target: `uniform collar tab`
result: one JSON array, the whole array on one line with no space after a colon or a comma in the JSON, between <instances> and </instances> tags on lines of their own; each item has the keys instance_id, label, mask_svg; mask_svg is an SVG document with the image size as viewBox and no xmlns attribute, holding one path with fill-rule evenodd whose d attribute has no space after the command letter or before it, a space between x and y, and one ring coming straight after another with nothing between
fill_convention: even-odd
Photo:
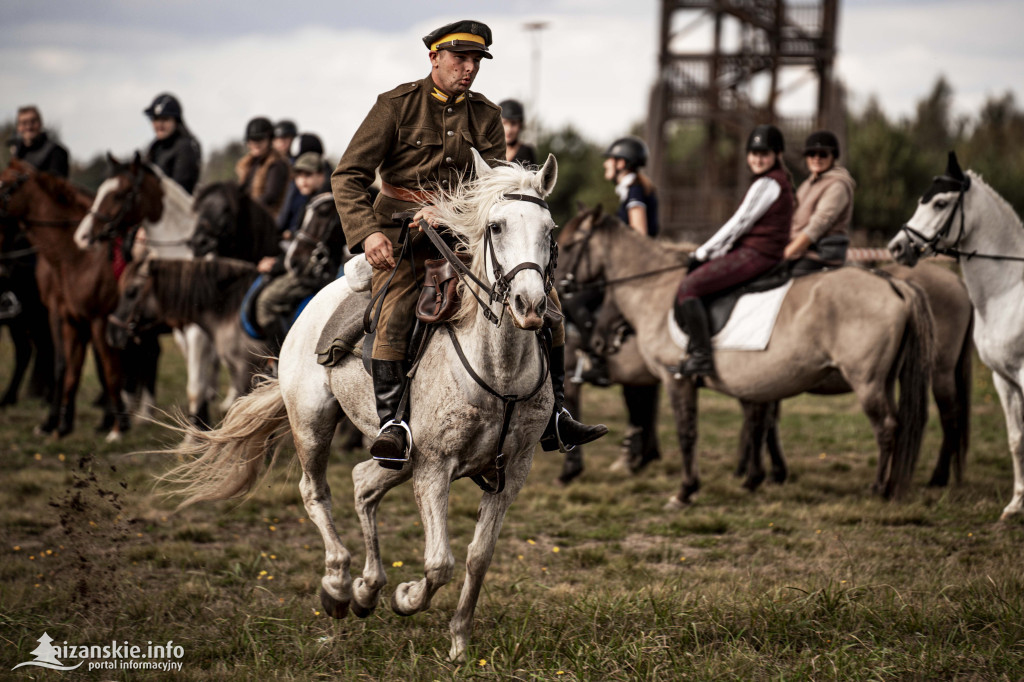
<instances>
[{"instance_id":1,"label":"uniform collar tab","mask_svg":"<svg viewBox=\"0 0 1024 682\"><path fill-rule=\"evenodd\" d=\"M448 103L451 97L435 86L432 87L431 96L442 103ZM460 103L466 99L466 94L461 94L453 101L456 103Z\"/></svg>"}]
</instances>

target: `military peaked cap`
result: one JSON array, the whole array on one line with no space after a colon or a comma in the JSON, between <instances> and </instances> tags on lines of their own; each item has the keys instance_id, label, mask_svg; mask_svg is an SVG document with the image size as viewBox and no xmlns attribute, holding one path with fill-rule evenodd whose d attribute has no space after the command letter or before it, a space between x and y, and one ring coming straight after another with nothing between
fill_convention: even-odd
<instances>
[{"instance_id":1,"label":"military peaked cap","mask_svg":"<svg viewBox=\"0 0 1024 682\"><path fill-rule=\"evenodd\" d=\"M422 39L424 43L430 51L447 50L459 52L478 51L486 58L493 58L488 49L492 41L492 34L490 28L482 22L471 20L461 20L436 29Z\"/></svg>"}]
</instances>

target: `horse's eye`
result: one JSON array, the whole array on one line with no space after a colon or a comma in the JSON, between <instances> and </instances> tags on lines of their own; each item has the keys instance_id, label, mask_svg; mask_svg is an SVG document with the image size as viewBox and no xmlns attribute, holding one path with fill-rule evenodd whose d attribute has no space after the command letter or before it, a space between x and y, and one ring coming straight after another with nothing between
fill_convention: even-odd
<instances>
[{"instance_id":1,"label":"horse's eye","mask_svg":"<svg viewBox=\"0 0 1024 682\"><path fill-rule=\"evenodd\" d=\"M488 225L488 227L493 234L500 234L502 230L502 226L497 222L493 222Z\"/></svg>"},{"instance_id":2,"label":"horse's eye","mask_svg":"<svg viewBox=\"0 0 1024 682\"><path fill-rule=\"evenodd\" d=\"M127 289L125 293L127 298L132 299L136 298L139 294L139 287L135 285L130 285Z\"/></svg>"},{"instance_id":3,"label":"horse's eye","mask_svg":"<svg viewBox=\"0 0 1024 682\"><path fill-rule=\"evenodd\" d=\"M943 210L944 209L948 206L948 202L944 200L939 200L934 202L934 207L939 210Z\"/></svg>"}]
</instances>

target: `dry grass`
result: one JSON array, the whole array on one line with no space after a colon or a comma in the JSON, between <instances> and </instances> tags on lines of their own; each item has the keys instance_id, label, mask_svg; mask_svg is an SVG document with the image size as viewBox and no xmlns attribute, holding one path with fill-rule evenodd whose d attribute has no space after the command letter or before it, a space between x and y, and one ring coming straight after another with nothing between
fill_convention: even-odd
<instances>
[{"instance_id":1,"label":"dry grass","mask_svg":"<svg viewBox=\"0 0 1024 682\"><path fill-rule=\"evenodd\" d=\"M121 446L106 446L91 432L99 414L83 405L77 431L62 442L40 442L30 430L44 412L29 402L0 414L0 446L6 470L0 484L0 671L27 660L44 630L59 643L174 642L185 649L181 678L210 680L289 679L802 679L943 679L1024 680L1024 571L1019 557L1024 526L995 521L1010 494L1012 478L1001 414L987 371L978 366L973 441L966 485L949 491L924 488L940 438L936 418L931 419L914 494L899 506L868 496L875 456L867 421L850 398L803 398L785 403L782 430L794 480L749 495L731 475L739 412L732 401L703 393L699 449L704 487L691 509L666 512L662 506L679 484L679 454L666 414L662 420L663 459L635 478L608 473L624 424L617 389L591 390L588 413L610 423L612 435L588 450L585 476L565 490L554 484L561 461L540 451L528 484L509 513L481 599L468 665L447 663L447 620L453 611L481 491L467 480L453 484L450 524L459 571L426 613L402 619L384 607L365 620L332 621L321 614L316 596L323 565L322 543L300 504L295 467L280 464L270 483L247 502L199 505L179 513L153 493L152 478L175 462L121 453L157 446L165 436L155 425L139 426ZM422 532L409 486L387 496L379 520L390 586L421 576ZM351 509L350 467L366 453L338 451L330 475L339 530L361 566L362 542ZM170 345L162 361L161 405L168 408L183 392L180 356ZM164 679L167 674L79 670L71 679ZM24 668L6 674L22 680L39 669ZM83 390L83 402L95 394L94 382Z\"/></svg>"}]
</instances>

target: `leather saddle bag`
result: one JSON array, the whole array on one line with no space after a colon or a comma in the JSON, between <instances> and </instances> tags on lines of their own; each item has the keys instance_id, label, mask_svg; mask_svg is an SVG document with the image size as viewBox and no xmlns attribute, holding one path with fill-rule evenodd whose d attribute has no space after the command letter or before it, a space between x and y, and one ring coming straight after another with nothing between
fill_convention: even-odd
<instances>
[{"instance_id":1,"label":"leather saddle bag","mask_svg":"<svg viewBox=\"0 0 1024 682\"><path fill-rule=\"evenodd\" d=\"M461 298L458 292L459 279L457 271L445 258L425 260L425 273L422 289L417 303L416 318L427 324L434 324L450 320L458 311L461 304ZM466 263L467 259L460 254L460 260Z\"/></svg>"}]
</instances>

